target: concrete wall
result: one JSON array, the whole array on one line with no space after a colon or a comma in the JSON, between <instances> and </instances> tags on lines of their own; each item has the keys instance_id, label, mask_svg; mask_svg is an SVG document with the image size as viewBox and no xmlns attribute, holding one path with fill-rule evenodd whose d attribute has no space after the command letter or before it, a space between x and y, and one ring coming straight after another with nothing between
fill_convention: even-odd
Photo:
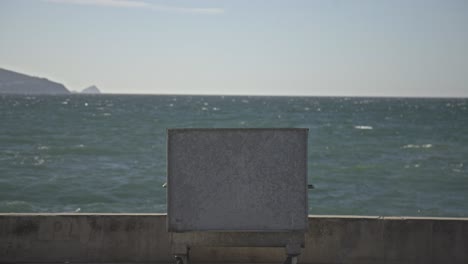
<instances>
[{"instance_id":1,"label":"concrete wall","mask_svg":"<svg viewBox=\"0 0 468 264\"><path fill-rule=\"evenodd\" d=\"M170 251L170 236L166 231L166 216L161 214L0 214L0 262L95 262L172 262ZM468 263L468 218L411 218L391 217L309 216L309 231L306 235L306 246L300 258L301 263L460 263ZM283 248L238 248L198 247L191 250L193 262L283 262L285 255Z\"/></svg>"}]
</instances>

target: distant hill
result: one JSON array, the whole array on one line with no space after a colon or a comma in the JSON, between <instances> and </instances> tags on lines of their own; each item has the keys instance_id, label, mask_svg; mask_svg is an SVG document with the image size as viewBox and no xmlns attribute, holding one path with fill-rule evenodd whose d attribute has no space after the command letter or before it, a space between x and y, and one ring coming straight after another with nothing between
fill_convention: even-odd
<instances>
[{"instance_id":1,"label":"distant hill","mask_svg":"<svg viewBox=\"0 0 468 264\"><path fill-rule=\"evenodd\" d=\"M99 94L101 93L99 89L94 85L91 86L87 88L83 89L81 93L88 94Z\"/></svg>"},{"instance_id":2,"label":"distant hill","mask_svg":"<svg viewBox=\"0 0 468 264\"><path fill-rule=\"evenodd\" d=\"M64 85L56 82L51 81L45 78L34 77L8 70L0 68L0 94L69 94L70 92Z\"/></svg>"}]
</instances>

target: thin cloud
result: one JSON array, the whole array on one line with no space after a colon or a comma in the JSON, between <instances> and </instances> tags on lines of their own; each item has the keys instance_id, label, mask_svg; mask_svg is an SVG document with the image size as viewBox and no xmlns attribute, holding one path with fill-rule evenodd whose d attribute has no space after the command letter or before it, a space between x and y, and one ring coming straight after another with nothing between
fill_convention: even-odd
<instances>
[{"instance_id":1,"label":"thin cloud","mask_svg":"<svg viewBox=\"0 0 468 264\"><path fill-rule=\"evenodd\" d=\"M149 8L158 11L174 12L181 13L186 13L207 14L220 14L224 13L224 9L220 8L190 8L178 7L168 6L154 5L150 5Z\"/></svg>"},{"instance_id":2,"label":"thin cloud","mask_svg":"<svg viewBox=\"0 0 468 264\"><path fill-rule=\"evenodd\" d=\"M42 0L45 2L61 4L83 5L98 6L112 7L127 8L145 8L157 11L179 13L209 14L220 14L224 13L224 9L220 8L192 8L160 5L157 5L143 1L133 0Z\"/></svg>"},{"instance_id":3,"label":"thin cloud","mask_svg":"<svg viewBox=\"0 0 468 264\"><path fill-rule=\"evenodd\" d=\"M147 3L142 1L120 0L43 0L46 2L63 4L84 5L102 6L117 7L148 7L151 5Z\"/></svg>"}]
</instances>

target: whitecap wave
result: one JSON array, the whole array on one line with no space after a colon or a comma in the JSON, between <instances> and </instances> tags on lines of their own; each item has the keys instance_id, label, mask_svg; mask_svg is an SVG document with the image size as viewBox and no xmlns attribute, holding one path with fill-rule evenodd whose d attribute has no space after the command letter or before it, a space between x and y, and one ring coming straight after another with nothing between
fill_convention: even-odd
<instances>
[{"instance_id":1,"label":"whitecap wave","mask_svg":"<svg viewBox=\"0 0 468 264\"><path fill-rule=\"evenodd\" d=\"M408 145L404 145L402 148L406 149L411 148L417 149L420 148L430 148L434 145L430 144L424 144L420 145L414 144L406 144Z\"/></svg>"},{"instance_id":2,"label":"whitecap wave","mask_svg":"<svg viewBox=\"0 0 468 264\"><path fill-rule=\"evenodd\" d=\"M41 158L38 156L34 156L34 158L33 165L35 166L39 166L43 164L44 164L45 160Z\"/></svg>"},{"instance_id":3,"label":"whitecap wave","mask_svg":"<svg viewBox=\"0 0 468 264\"><path fill-rule=\"evenodd\" d=\"M374 128L371 126L358 125L353 127L356 129L365 130L371 130Z\"/></svg>"}]
</instances>

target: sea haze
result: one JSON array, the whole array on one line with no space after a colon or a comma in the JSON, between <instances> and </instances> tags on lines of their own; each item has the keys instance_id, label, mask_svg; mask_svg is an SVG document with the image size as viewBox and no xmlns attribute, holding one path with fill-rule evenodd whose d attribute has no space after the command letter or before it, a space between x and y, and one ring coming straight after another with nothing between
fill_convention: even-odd
<instances>
[{"instance_id":1,"label":"sea haze","mask_svg":"<svg viewBox=\"0 0 468 264\"><path fill-rule=\"evenodd\" d=\"M30 96L1 95L0 100L0 212L166 212L166 191L163 187L166 175L166 128L197 127L286 127L309 128L309 182L316 188L309 191L309 213L314 214L440 216L468 216L468 99L364 98L324 97L262 97L228 96L83 95Z\"/></svg>"}]
</instances>

